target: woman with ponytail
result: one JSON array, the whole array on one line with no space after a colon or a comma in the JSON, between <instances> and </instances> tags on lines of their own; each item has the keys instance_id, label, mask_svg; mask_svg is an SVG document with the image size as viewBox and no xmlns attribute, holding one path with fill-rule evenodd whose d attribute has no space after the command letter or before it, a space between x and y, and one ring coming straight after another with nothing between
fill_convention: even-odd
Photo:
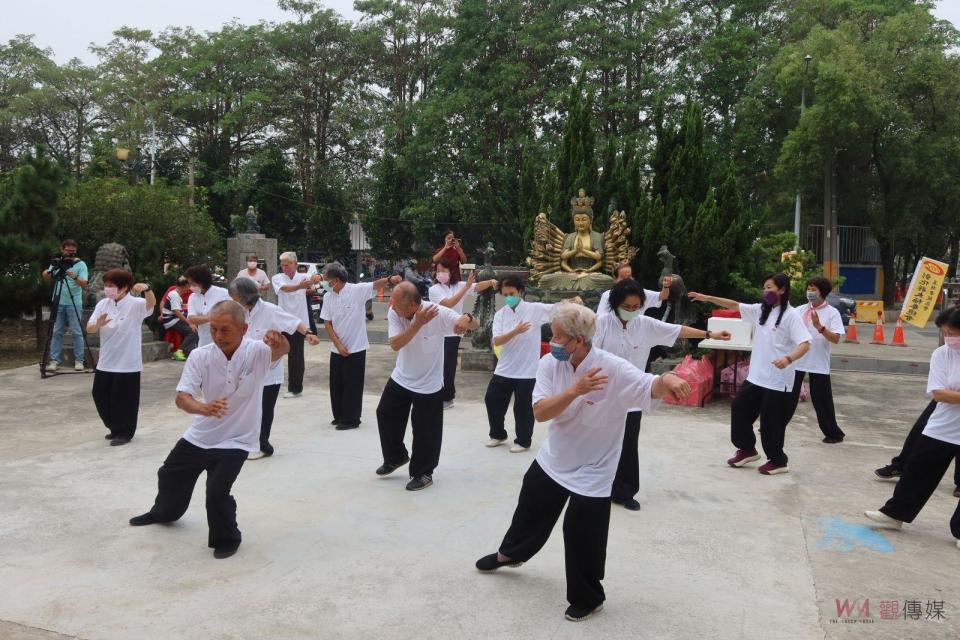
<instances>
[{"instance_id":1,"label":"woman with ponytail","mask_svg":"<svg viewBox=\"0 0 960 640\"><path fill-rule=\"evenodd\" d=\"M731 441L738 451L726 462L733 467L740 467L761 458L755 447L756 441L753 425L759 416L762 447L768 461L758 468L761 474L770 475L788 472L788 458L784 451L785 430L790 418L793 385L795 378L795 363L808 352L812 338L799 313L789 304L790 280L784 273L766 275L762 280L762 302L758 304L747 304L694 292L688 294L692 300L711 303L725 308L738 310L742 318L753 325L753 344L749 373L731 406Z\"/></svg>"}]
</instances>

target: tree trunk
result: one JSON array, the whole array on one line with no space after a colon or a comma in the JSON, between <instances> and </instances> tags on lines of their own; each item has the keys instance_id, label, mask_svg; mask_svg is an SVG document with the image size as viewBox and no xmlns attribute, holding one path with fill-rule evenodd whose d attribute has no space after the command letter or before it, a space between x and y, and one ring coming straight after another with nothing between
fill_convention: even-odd
<instances>
[{"instance_id":1,"label":"tree trunk","mask_svg":"<svg viewBox=\"0 0 960 640\"><path fill-rule=\"evenodd\" d=\"M896 281L896 277L894 265L895 251L893 238L889 236L877 237L880 253L883 276L883 287L882 296L885 307L894 305L894 297Z\"/></svg>"}]
</instances>

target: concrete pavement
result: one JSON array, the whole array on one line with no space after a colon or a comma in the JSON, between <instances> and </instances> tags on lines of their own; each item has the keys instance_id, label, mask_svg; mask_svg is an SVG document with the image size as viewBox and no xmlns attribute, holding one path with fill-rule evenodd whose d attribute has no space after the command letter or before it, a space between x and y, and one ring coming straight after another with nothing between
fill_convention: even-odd
<instances>
[{"instance_id":1,"label":"concrete pavement","mask_svg":"<svg viewBox=\"0 0 960 640\"><path fill-rule=\"evenodd\" d=\"M925 405L923 377L849 373L834 375L838 415L849 438L841 445L822 445L811 406L802 404L787 434L792 473L773 477L727 468L729 404L719 400L702 409L666 407L644 416L641 446L641 513L613 508L608 549L605 611L579 625L564 620L563 544L559 525L542 553L522 567L484 576L473 569L475 558L495 550L510 521L522 476L534 455L485 448L486 422L482 399L488 374L459 372L457 406L445 414L444 449L433 487L415 494L403 491L404 472L381 480L372 473L381 461L373 411L394 359L388 348L376 344L369 353L363 426L355 431L337 432L331 427L326 387L327 344L308 349L307 389L301 399L279 401L273 439L276 456L247 463L235 487L244 542L236 557L216 562L207 548L202 485L185 517L175 525L132 528L125 521L149 508L156 490L156 470L190 419L173 407L173 389L182 364L166 361L147 364L143 376L140 430L131 446L108 448L89 395L92 376L77 373L40 381L35 367L0 372L1 430L6 445L0 452L0 536L0 637L15 639L75 637L83 640L142 638L639 638L956 638L960 632L960 555L949 533L952 470L915 523L895 533L872 533L860 513L883 504L893 486L872 480L872 470L894 455L914 418ZM942 601L944 620L881 619L880 600L918 601L924 615ZM837 616L837 604L857 600L852 616ZM533 448L541 443L545 428L538 424Z\"/></svg>"}]
</instances>

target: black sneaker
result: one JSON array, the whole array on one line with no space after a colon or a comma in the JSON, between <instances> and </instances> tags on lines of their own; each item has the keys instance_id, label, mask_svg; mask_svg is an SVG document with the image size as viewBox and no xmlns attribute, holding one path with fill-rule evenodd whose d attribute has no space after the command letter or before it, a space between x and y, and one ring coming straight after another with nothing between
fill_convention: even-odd
<instances>
[{"instance_id":1,"label":"black sneaker","mask_svg":"<svg viewBox=\"0 0 960 640\"><path fill-rule=\"evenodd\" d=\"M875 470L875 475L877 479L884 481L896 481L901 475L900 469L893 465L888 465Z\"/></svg>"},{"instance_id":2,"label":"black sneaker","mask_svg":"<svg viewBox=\"0 0 960 640\"><path fill-rule=\"evenodd\" d=\"M336 420L332 420L330 424L334 426L338 425L339 423L339 421L335 419Z\"/></svg>"},{"instance_id":3,"label":"black sneaker","mask_svg":"<svg viewBox=\"0 0 960 640\"><path fill-rule=\"evenodd\" d=\"M425 474L420 476L412 478L410 480L406 486L406 490L411 491L418 491L426 488L432 485L432 476L428 474Z\"/></svg>"},{"instance_id":4,"label":"black sneaker","mask_svg":"<svg viewBox=\"0 0 960 640\"><path fill-rule=\"evenodd\" d=\"M845 440L843 436L836 437L830 436L822 438L822 442L828 444L841 443Z\"/></svg>"},{"instance_id":5,"label":"black sneaker","mask_svg":"<svg viewBox=\"0 0 960 640\"><path fill-rule=\"evenodd\" d=\"M957 486L956 486L953 492L953 496L959 498L960 498L960 485L959 485Z\"/></svg>"},{"instance_id":6,"label":"black sneaker","mask_svg":"<svg viewBox=\"0 0 960 640\"><path fill-rule=\"evenodd\" d=\"M378 476L385 476L389 475L399 468L403 466L409 462L409 456L402 461L398 463L394 464L386 462L382 465L375 471Z\"/></svg>"},{"instance_id":7,"label":"black sneaker","mask_svg":"<svg viewBox=\"0 0 960 640\"><path fill-rule=\"evenodd\" d=\"M118 436L110 440L110 446L121 446L126 444L130 442L130 439Z\"/></svg>"},{"instance_id":8,"label":"black sneaker","mask_svg":"<svg viewBox=\"0 0 960 640\"><path fill-rule=\"evenodd\" d=\"M566 609L565 616L567 620L576 622L583 621L598 613L603 609L602 603L593 608L580 607L571 605Z\"/></svg>"},{"instance_id":9,"label":"black sneaker","mask_svg":"<svg viewBox=\"0 0 960 640\"><path fill-rule=\"evenodd\" d=\"M357 429L359 426L359 424L355 424L337 423L335 430L346 430Z\"/></svg>"},{"instance_id":10,"label":"black sneaker","mask_svg":"<svg viewBox=\"0 0 960 640\"><path fill-rule=\"evenodd\" d=\"M225 559L235 554L241 544L237 542L231 544L218 547L215 548L213 554L214 558L219 559Z\"/></svg>"},{"instance_id":11,"label":"black sneaker","mask_svg":"<svg viewBox=\"0 0 960 640\"><path fill-rule=\"evenodd\" d=\"M116 435L112 433L109 433L104 436L104 439L109 440L113 440L116 436Z\"/></svg>"},{"instance_id":12,"label":"black sneaker","mask_svg":"<svg viewBox=\"0 0 960 640\"><path fill-rule=\"evenodd\" d=\"M641 507L640 503L636 500L632 498L626 500L616 499L612 499L612 502L622 506L626 509L632 511L640 511Z\"/></svg>"},{"instance_id":13,"label":"black sneaker","mask_svg":"<svg viewBox=\"0 0 960 640\"><path fill-rule=\"evenodd\" d=\"M477 560L475 564L476 568L482 572L491 572L505 566L514 567L519 567L524 563L519 561L509 560L500 562L498 559L498 553L492 553Z\"/></svg>"},{"instance_id":14,"label":"black sneaker","mask_svg":"<svg viewBox=\"0 0 960 640\"><path fill-rule=\"evenodd\" d=\"M141 515L134 517L129 520L129 524L132 526L142 526L156 524L160 522L153 514L152 512L148 512Z\"/></svg>"}]
</instances>

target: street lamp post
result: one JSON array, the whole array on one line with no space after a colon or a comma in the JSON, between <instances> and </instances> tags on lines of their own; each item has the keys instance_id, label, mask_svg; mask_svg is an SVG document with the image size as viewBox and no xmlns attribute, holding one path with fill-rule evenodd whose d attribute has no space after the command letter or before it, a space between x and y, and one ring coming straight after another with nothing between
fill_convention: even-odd
<instances>
[{"instance_id":1,"label":"street lamp post","mask_svg":"<svg viewBox=\"0 0 960 640\"><path fill-rule=\"evenodd\" d=\"M795 251L799 251L800 245L801 209L801 196L799 186L796 193L794 226L795 240ZM800 112L801 120L805 110L805 91L806 79L812 57L808 53L804 58L804 70L801 94L801 107Z\"/></svg>"}]
</instances>

